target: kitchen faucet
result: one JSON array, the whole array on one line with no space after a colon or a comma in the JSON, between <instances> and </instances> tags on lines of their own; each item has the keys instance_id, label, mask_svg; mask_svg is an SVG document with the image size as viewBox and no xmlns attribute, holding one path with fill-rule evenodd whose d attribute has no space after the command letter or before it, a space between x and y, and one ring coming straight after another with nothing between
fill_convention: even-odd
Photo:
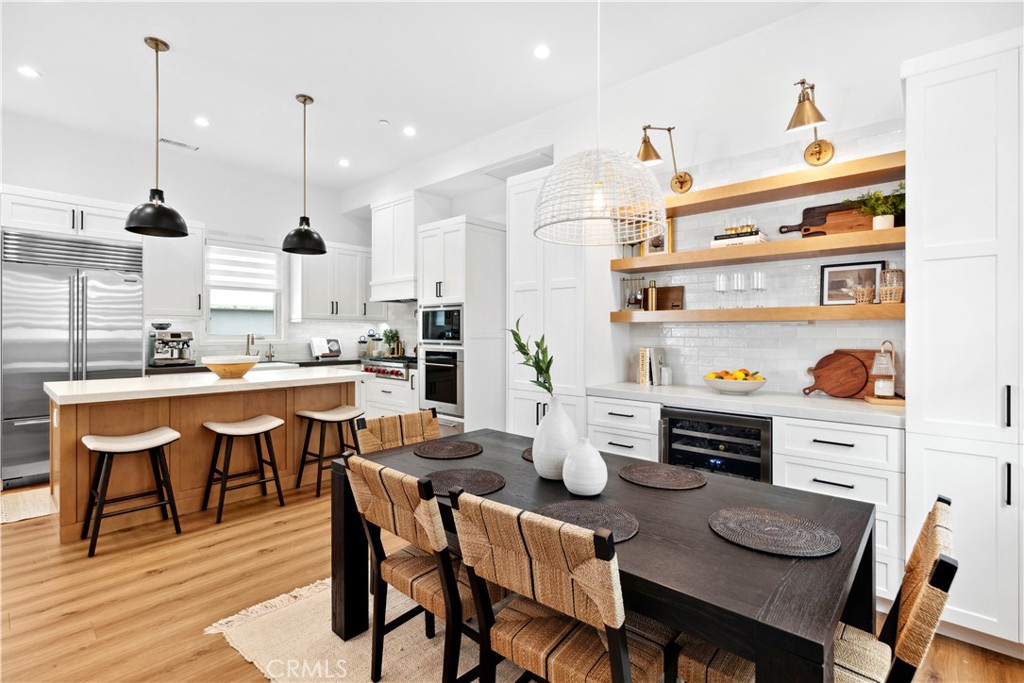
<instances>
[{"instance_id":1,"label":"kitchen faucet","mask_svg":"<svg viewBox=\"0 0 1024 683\"><path fill-rule=\"evenodd\" d=\"M255 337L253 333L246 334L246 344L245 355L252 355L252 348L255 341Z\"/></svg>"}]
</instances>

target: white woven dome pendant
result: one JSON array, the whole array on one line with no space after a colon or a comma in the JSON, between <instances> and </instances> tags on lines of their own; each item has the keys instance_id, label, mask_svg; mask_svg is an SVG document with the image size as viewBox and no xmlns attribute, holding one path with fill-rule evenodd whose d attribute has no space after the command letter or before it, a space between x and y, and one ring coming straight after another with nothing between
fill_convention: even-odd
<instances>
[{"instance_id":1,"label":"white woven dome pendant","mask_svg":"<svg viewBox=\"0 0 1024 683\"><path fill-rule=\"evenodd\" d=\"M634 244L666 233L667 225L664 200L658 181L649 168L633 156L616 150L594 149L574 154L555 165L540 190L536 206L534 235L540 239L561 244L586 246Z\"/></svg>"}]
</instances>

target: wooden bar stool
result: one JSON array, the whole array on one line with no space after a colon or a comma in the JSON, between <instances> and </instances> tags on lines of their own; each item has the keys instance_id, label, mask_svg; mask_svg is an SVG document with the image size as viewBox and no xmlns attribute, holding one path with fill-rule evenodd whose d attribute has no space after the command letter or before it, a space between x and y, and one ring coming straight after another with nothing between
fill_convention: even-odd
<instances>
[{"instance_id":1,"label":"wooden bar stool","mask_svg":"<svg viewBox=\"0 0 1024 683\"><path fill-rule=\"evenodd\" d=\"M83 443L90 451L96 452L98 456L90 489L81 538L87 539L95 510L95 522L92 526L88 557L94 556L102 518L110 517L159 506L164 520L168 519L167 508L170 508L176 533L181 533L164 447L180 438L180 433L168 427L160 427L143 433L119 436L88 435L81 438ZM154 490L108 499L107 494L114 456L148 451L155 485ZM159 499L155 502L109 512L104 511L106 504L155 495Z\"/></svg>"},{"instance_id":2,"label":"wooden bar stool","mask_svg":"<svg viewBox=\"0 0 1024 683\"><path fill-rule=\"evenodd\" d=\"M364 409L347 405L341 405L324 411L304 410L297 411L295 415L307 419L307 427L298 472L296 488L300 488L304 469L307 459L316 461L318 465L316 491L316 498L321 496L322 472L325 467L329 467L329 460L326 466L324 461L340 457L346 453L346 448L350 448L356 453L360 452L358 444L347 444L344 439L342 425L347 422L354 441L356 432L355 420L364 414ZM331 455L325 454L325 443L327 424L336 423L340 447L339 453ZM318 423L320 427L319 434L319 452L313 452L309 449L314 423Z\"/></svg>"},{"instance_id":3,"label":"wooden bar stool","mask_svg":"<svg viewBox=\"0 0 1024 683\"><path fill-rule=\"evenodd\" d=\"M250 419L236 422L205 422L203 426L216 434L216 438L201 510L206 510L208 506L213 484L219 481L220 487L216 523L221 523L226 492L259 484L265 497L268 492L266 484L272 480L275 484L280 507L285 505L272 440L270 436L271 431L284 424L284 419L265 414ZM256 450L257 469L234 473L230 472L230 463L234 438L253 436ZM228 480L249 476L258 476L255 480L229 486ZM222 469L217 468L221 444L226 436L226 444ZM267 449L267 459L264 459L260 437L263 436ZM266 476L265 465L269 465L273 473L270 477Z\"/></svg>"}]
</instances>

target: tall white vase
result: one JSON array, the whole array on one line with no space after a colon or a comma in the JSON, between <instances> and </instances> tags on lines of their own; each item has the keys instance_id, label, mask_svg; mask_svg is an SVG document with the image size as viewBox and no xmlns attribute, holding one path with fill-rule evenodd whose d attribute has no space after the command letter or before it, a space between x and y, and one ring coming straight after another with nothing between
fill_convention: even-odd
<instances>
[{"instance_id":1,"label":"tall white vase","mask_svg":"<svg viewBox=\"0 0 1024 683\"><path fill-rule=\"evenodd\" d=\"M572 420L561 405L559 398L553 395L548 411L539 424L533 443L533 464L539 476L546 479L561 480L563 464L569 450L578 440L578 433Z\"/></svg>"},{"instance_id":2,"label":"tall white vase","mask_svg":"<svg viewBox=\"0 0 1024 683\"><path fill-rule=\"evenodd\" d=\"M582 437L569 451L568 455L563 465L563 479L565 487L573 494L581 496L594 496L600 494L606 486L608 478L608 470L606 464L597 449L592 445L587 437Z\"/></svg>"}]
</instances>

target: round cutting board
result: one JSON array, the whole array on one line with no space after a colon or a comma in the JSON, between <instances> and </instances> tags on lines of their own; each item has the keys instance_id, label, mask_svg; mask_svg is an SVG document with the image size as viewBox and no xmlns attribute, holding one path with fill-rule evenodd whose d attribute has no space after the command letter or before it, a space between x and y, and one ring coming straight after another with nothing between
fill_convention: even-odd
<instances>
[{"instance_id":1,"label":"round cutting board","mask_svg":"<svg viewBox=\"0 0 1024 683\"><path fill-rule=\"evenodd\" d=\"M814 383L810 386L803 389L804 395L809 395L816 390L820 390L833 397L844 398L852 397L859 393L865 386L868 380L868 369L860 359L853 355L840 351L836 351L821 358L815 366L808 371L814 375Z\"/></svg>"}]
</instances>

